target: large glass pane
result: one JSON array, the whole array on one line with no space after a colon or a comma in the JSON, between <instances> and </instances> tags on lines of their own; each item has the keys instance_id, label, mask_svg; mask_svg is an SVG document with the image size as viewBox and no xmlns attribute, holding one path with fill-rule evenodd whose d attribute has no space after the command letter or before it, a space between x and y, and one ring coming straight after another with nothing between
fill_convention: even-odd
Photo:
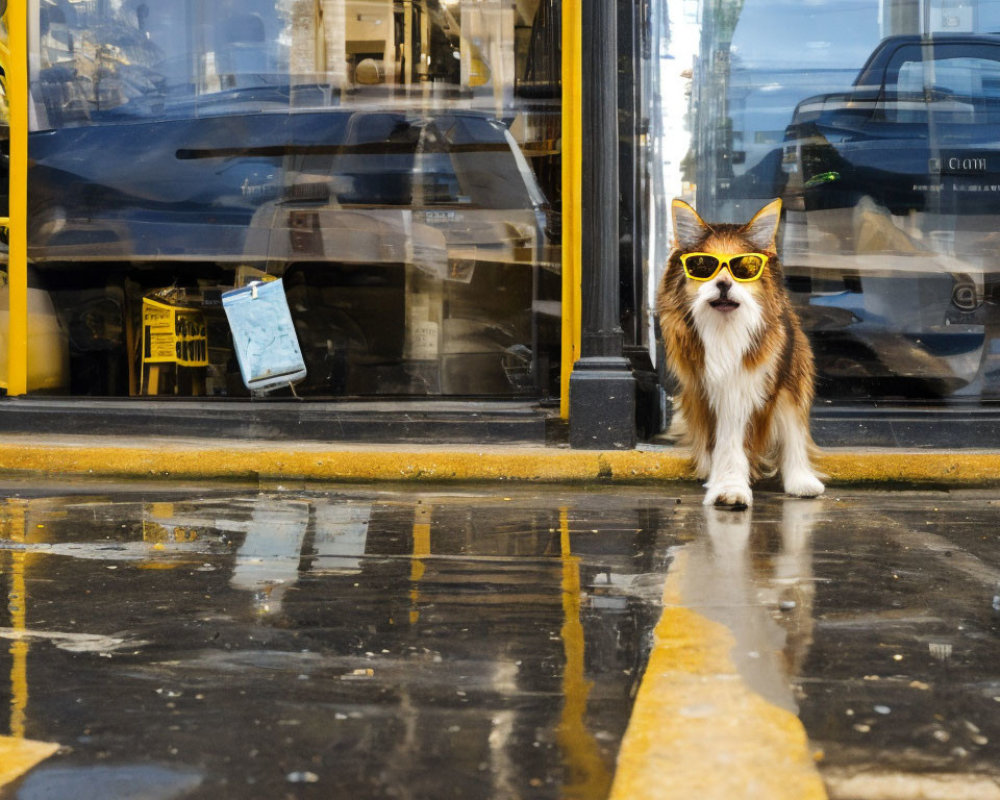
<instances>
[{"instance_id":1,"label":"large glass pane","mask_svg":"<svg viewBox=\"0 0 1000 800\"><path fill-rule=\"evenodd\" d=\"M547 397L557 392L560 266L558 232L559 117L558 28L551 0L188 0L159 4L141 0L31 0L31 255L69 333L72 393L127 394L169 392L243 396L219 294L252 278L282 278L308 374L295 391L305 396L446 395ZM150 363L143 299L195 310L204 324L209 364L203 367Z\"/></svg>"},{"instance_id":2,"label":"large glass pane","mask_svg":"<svg viewBox=\"0 0 1000 800\"><path fill-rule=\"evenodd\" d=\"M1000 35L1000 4L980 0L672 0L661 4L672 25L661 46L661 77L664 96L662 194L689 199L708 220L743 222L773 197L782 197L785 206L781 251L789 286L816 353L820 400L978 401L1000 397L1000 237Z\"/></svg>"}]
</instances>

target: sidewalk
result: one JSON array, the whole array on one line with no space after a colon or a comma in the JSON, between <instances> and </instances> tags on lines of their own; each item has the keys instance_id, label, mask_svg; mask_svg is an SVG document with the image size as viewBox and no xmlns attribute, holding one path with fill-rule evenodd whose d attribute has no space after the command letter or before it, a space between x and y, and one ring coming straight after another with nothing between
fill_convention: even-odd
<instances>
[{"instance_id":1,"label":"sidewalk","mask_svg":"<svg viewBox=\"0 0 1000 800\"><path fill-rule=\"evenodd\" d=\"M820 500L796 500L763 490L747 513L704 508L698 485L493 482L310 484L76 478L7 478L0 483L0 566L8 595L0 623L0 791L2 800L48 797L330 798L438 800L758 800L1000 800L1000 736L997 619L1000 588L1000 505L994 489L839 487Z\"/></svg>"}]
</instances>

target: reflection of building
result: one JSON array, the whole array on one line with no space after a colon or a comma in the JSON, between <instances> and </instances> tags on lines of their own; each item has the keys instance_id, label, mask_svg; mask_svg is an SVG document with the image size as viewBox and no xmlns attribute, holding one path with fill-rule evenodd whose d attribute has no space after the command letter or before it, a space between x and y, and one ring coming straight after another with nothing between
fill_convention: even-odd
<instances>
[{"instance_id":1,"label":"reflection of building","mask_svg":"<svg viewBox=\"0 0 1000 800\"><path fill-rule=\"evenodd\" d=\"M694 87L693 133L699 208L713 219L740 222L774 196L785 200L783 263L817 356L820 395L836 401L886 398L977 403L1000 393L996 309L997 276L983 254L995 250L994 208L999 164L993 165L996 93L993 89L1000 51L984 32L997 29L997 10L988 3L849 0L800 3L719 0L702 4L701 47ZM785 46L763 45L775 30L781 30Z\"/></svg>"},{"instance_id":2,"label":"reflection of building","mask_svg":"<svg viewBox=\"0 0 1000 800\"><path fill-rule=\"evenodd\" d=\"M37 129L30 145L34 164L28 250L66 322L80 314L81 298L106 291L116 298L123 316L117 337L100 343L69 338L70 369L32 379L31 389L54 387L75 394L134 394L142 390L132 352L142 332L132 318L136 297L162 286L183 285L187 303L203 309L209 321L208 394L240 395L224 323L212 309L219 292L248 280L245 263L309 286L309 301L291 304L303 349L314 356L304 394L325 397L418 394L544 398L559 395L559 164L558 64L545 51L558 41L558 18L551 2L489 3L338 1L191 3L168 14L162 6L36 0L29 12L41 24L32 46L31 102ZM432 323L439 341L414 351L409 342ZM443 292L410 275L416 268L455 285ZM440 360L432 376L413 379L414 361ZM373 373L360 382L349 375L358 366ZM378 315L379 332L363 330Z\"/></svg>"},{"instance_id":3,"label":"reflection of building","mask_svg":"<svg viewBox=\"0 0 1000 800\"><path fill-rule=\"evenodd\" d=\"M222 292L261 277L282 275L308 372L298 396L315 401L447 398L471 420L484 401L497 402L495 422L514 408L540 432L556 413L569 416L568 381L593 342L609 347L637 408L605 409L642 438L659 433L666 375L656 375L652 296L669 248L668 199L685 193L709 219L745 219L774 195L786 199L785 270L820 355L820 394L831 400L978 400L998 394L993 211L970 215L892 208L862 193L831 213L831 196L848 183L835 164L804 177L814 139L787 140L797 107L810 97L846 91L877 43L891 34L962 32L975 36L1000 26L995 6L978 2L708 0L693 2L587 0L587 7L547 0L266 0L156 4L134 0L30 0L28 10L29 100L30 207L24 213L32 295L46 301L9 319L15 331L56 318L68 334L33 352L30 377L13 358L9 393L54 392L84 397L141 395L141 298L175 285L186 310L204 314L208 363L193 380L173 383L177 394L201 386L208 397L246 397L218 299ZM950 133L934 128L927 163L950 163ZM582 124L587 101L606 97L613 110L600 125ZM992 173L993 144L976 139L969 163ZM906 281L904 311L883 292L898 276ZM996 79L988 69L970 79L988 95ZM597 18L616 28L615 36L589 37ZM608 128L597 157L588 138ZM582 217L596 206L610 214L598 221ZM914 270L913 252L936 256ZM768 46L773 30L783 31L783 47ZM934 181L915 184L933 202ZM610 58L596 57L607 39Z\"/></svg>"}]
</instances>

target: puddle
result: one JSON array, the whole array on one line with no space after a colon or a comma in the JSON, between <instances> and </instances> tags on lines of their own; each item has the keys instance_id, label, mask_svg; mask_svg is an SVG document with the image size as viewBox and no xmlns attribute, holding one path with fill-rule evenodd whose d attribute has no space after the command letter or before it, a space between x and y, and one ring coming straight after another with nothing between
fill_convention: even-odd
<instances>
[{"instance_id":1,"label":"puddle","mask_svg":"<svg viewBox=\"0 0 1000 800\"><path fill-rule=\"evenodd\" d=\"M9 710L12 734L61 744L62 751L0 794L24 799L59 795L69 780L96 797L211 797L604 798L647 652L673 540L663 522L675 499L605 504L600 494L516 491L512 493L385 491L286 492L98 491L86 485L62 496L10 497L0 507L0 556L8 602L0 625L0 695ZM140 794L120 794L126 777Z\"/></svg>"}]
</instances>

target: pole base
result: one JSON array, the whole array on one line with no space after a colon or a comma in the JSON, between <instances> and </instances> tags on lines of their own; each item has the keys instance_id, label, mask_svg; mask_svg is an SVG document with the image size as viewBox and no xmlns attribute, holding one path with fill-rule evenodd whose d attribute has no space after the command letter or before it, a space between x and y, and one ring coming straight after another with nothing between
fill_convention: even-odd
<instances>
[{"instance_id":1,"label":"pole base","mask_svg":"<svg viewBox=\"0 0 1000 800\"><path fill-rule=\"evenodd\" d=\"M637 441L635 416L636 384L626 359L618 357L589 357L577 361L570 377L569 428L570 446L575 449L608 450L634 449Z\"/></svg>"}]
</instances>

